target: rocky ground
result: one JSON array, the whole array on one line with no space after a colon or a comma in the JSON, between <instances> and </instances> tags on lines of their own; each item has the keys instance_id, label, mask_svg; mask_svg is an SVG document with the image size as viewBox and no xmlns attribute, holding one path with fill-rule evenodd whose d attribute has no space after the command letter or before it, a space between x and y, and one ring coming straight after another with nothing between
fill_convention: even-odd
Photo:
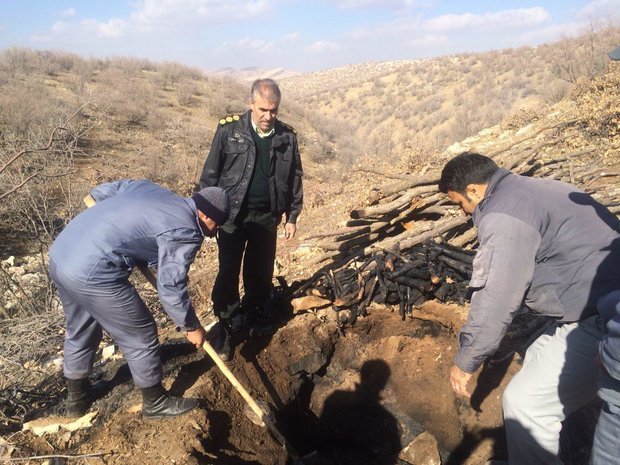
<instances>
[{"instance_id":1,"label":"rocky ground","mask_svg":"<svg viewBox=\"0 0 620 465\"><path fill-rule=\"evenodd\" d=\"M278 427L302 456L316 452L325 462L316 462L311 454L305 463L361 464L483 464L489 456L504 454L500 393L510 377L519 367L519 359L504 365L486 367L472 384L474 394L471 403L455 397L447 380L456 346L455 332L466 314L462 307L429 302L404 322L391 308L373 307L368 317L340 333L331 317L313 312L298 315L287 321L272 335L251 338L239 343L229 367L255 398L268 404L276 419ZM82 463L97 464L290 464L290 457L268 432L250 421L245 403L205 353L196 350L169 330L163 334L162 358L165 362L165 385L174 394L199 397L201 407L187 416L163 420L143 420L140 414L140 395L133 386L126 366L120 358L113 357L97 368L97 376L111 381L111 389L94 404L92 425L72 432L63 429L39 436L30 430L5 436L7 442L13 444L12 457L63 455L81 456ZM61 403L38 414L30 426L39 428L64 422ZM587 453L587 440L570 445L571 455L566 463L581 464ZM583 415L578 421L582 432L584 428Z\"/></svg>"}]
</instances>

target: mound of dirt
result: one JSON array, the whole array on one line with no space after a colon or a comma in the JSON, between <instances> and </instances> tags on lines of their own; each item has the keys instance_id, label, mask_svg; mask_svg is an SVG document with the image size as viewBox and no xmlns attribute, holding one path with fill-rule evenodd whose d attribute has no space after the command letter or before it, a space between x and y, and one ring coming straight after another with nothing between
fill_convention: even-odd
<instances>
[{"instance_id":1,"label":"mound of dirt","mask_svg":"<svg viewBox=\"0 0 620 465\"><path fill-rule=\"evenodd\" d=\"M433 312L454 316L456 327L462 318L462 309L434 308L429 304L429 310L410 321L403 321L388 309L380 308L341 335L333 322L320 320L314 313L298 315L271 335L252 338L239 343L229 367L253 395L272 406L279 426L295 447L305 454L314 450L341 463L354 463L359 454L381 454L382 449L375 446L389 439L396 454L424 430L436 437L443 451L454 449L460 441L460 409L445 380L455 344L453 331L434 319ZM167 386L173 394L201 398L201 407L185 416L163 420L143 420L140 414L140 395L133 386L125 364L121 359L101 366L98 376L111 382L111 388L105 397L95 402L93 409L98 412L93 427L76 431L47 434L44 441L30 432L20 433L21 456L45 455L106 454L88 459L90 463L118 464L287 463L287 453L265 430L255 425L246 417L244 402L206 355L180 340L169 339L162 348ZM374 421L382 417L378 425L392 424L394 436L387 438ZM492 417L495 425L499 418L498 405L485 410L483 418ZM53 411L44 414L48 421L63 410L59 404ZM349 442L335 438L347 436L352 426L357 432ZM367 392L363 391L375 377L379 381ZM343 429L351 419L354 423Z\"/></svg>"}]
</instances>

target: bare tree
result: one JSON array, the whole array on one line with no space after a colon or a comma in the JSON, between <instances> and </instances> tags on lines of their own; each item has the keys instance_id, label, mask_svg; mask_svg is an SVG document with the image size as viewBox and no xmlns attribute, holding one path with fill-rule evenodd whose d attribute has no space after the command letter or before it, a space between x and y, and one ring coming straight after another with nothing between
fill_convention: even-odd
<instances>
[{"instance_id":1,"label":"bare tree","mask_svg":"<svg viewBox=\"0 0 620 465\"><path fill-rule=\"evenodd\" d=\"M5 140L0 146L0 221L4 239L2 248L12 254L21 249L31 257L34 252L37 258L32 260L29 272L38 278L24 286L20 281L21 275L12 273L10 267L0 268L0 295L13 302L10 312L3 310L4 317L17 315L30 316L43 313L55 306L55 295L47 275L47 249L58 231L80 206L79 199L81 192L74 192L75 156L84 154L80 148L80 140L96 125L99 118L86 119L82 118L84 110L92 105L92 101L88 101L52 129L46 142L26 148L17 149Z\"/></svg>"},{"instance_id":2,"label":"bare tree","mask_svg":"<svg viewBox=\"0 0 620 465\"><path fill-rule=\"evenodd\" d=\"M551 58L555 75L566 81L574 84L581 78L591 79L605 71L608 61L606 53L620 42L620 28L616 25L604 24L599 21L591 20L585 31L577 37L564 37L558 44Z\"/></svg>"}]
</instances>

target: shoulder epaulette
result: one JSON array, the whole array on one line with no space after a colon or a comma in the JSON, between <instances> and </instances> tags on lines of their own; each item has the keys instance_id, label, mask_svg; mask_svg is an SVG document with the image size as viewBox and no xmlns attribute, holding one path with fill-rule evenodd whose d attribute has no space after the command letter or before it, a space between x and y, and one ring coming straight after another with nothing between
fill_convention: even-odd
<instances>
[{"instance_id":1,"label":"shoulder epaulette","mask_svg":"<svg viewBox=\"0 0 620 465\"><path fill-rule=\"evenodd\" d=\"M219 124L222 125L241 120L239 115L231 115L233 116L228 116L223 118L219 120Z\"/></svg>"},{"instance_id":2,"label":"shoulder epaulette","mask_svg":"<svg viewBox=\"0 0 620 465\"><path fill-rule=\"evenodd\" d=\"M295 134L296 134L296 130L291 126L286 123L282 122L283 121L278 120L285 128L289 130Z\"/></svg>"}]
</instances>

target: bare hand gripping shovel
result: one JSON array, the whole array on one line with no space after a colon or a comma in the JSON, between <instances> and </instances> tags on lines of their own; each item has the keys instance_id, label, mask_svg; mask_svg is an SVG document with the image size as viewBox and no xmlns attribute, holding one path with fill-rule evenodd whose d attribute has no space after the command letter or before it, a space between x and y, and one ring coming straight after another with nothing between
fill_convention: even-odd
<instances>
[{"instance_id":1,"label":"bare hand gripping shovel","mask_svg":"<svg viewBox=\"0 0 620 465\"><path fill-rule=\"evenodd\" d=\"M311 452L302 458L277 428L272 414L265 409L261 408L226 365L210 344L205 340L202 347L204 349L224 375L246 402L251 411L255 416L246 414L251 421L261 427L266 427L275 440L282 445L289 456L293 461L293 465L309 465L304 460L310 460L314 462L315 458L320 460L316 451ZM157 290L157 282L156 278L150 269L145 266L138 266L139 270L153 287ZM82 200L88 208L94 206L96 202L92 196L88 195Z\"/></svg>"}]
</instances>

